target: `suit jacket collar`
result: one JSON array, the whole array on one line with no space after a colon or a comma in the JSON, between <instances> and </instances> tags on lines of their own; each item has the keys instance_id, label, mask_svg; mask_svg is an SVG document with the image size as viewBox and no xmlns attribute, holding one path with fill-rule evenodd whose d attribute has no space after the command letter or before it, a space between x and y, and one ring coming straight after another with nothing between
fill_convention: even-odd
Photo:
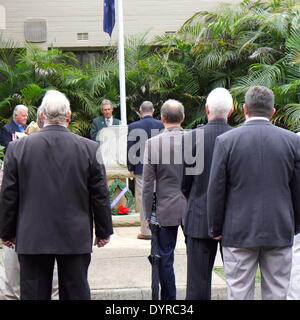
<instances>
[{"instance_id":1,"label":"suit jacket collar","mask_svg":"<svg viewBox=\"0 0 300 320\"><path fill-rule=\"evenodd\" d=\"M166 133L166 132L175 131L183 131L183 128L182 127L174 126L170 126L172 127L165 128L163 132Z\"/></svg>"},{"instance_id":2,"label":"suit jacket collar","mask_svg":"<svg viewBox=\"0 0 300 320\"><path fill-rule=\"evenodd\" d=\"M270 121L266 120L253 120L246 122L243 124L244 126L253 125L273 125Z\"/></svg>"},{"instance_id":3,"label":"suit jacket collar","mask_svg":"<svg viewBox=\"0 0 300 320\"><path fill-rule=\"evenodd\" d=\"M143 117L140 119L153 118L153 116L147 115Z\"/></svg>"},{"instance_id":4,"label":"suit jacket collar","mask_svg":"<svg viewBox=\"0 0 300 320\"><path fill-rule=\"evenodd\" d=\"M217 118L215 119L209 120L207 124L208 125L219 125L221 124L228 125L227 121L225 119L221 118Z\"/></svg>"},{"instance_id":5,"label":"suit jacket collar","mask_svg":"<svg viewBox=\"0 0 300 320\"><path fill-rule=\"evenodd\" d=\"M59 131L70 132L70 130L63 126L59 125L49 125L45 127L40 130L39 132L54 131Z\"/></svg>"}]
</instances>

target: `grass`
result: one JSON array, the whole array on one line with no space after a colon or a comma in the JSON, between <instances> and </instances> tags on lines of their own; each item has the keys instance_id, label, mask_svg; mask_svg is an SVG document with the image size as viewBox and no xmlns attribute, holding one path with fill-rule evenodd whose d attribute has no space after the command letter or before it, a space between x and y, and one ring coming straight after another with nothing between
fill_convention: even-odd
<instances>
[{"instance_id":1,"label":"grass","mask_svg":"<svg viewBox=\"0 0 300 320\"><path fill-rule=\"evenodd\" d=\"M225 272L224 271L224 267L214 267L213 270L215 273L223 279L226 280ZM260 270L259 267L256 273L255 283L256 281L256 283L260 283L261 281L261 277Z\"/></svg>"}]
</instances>

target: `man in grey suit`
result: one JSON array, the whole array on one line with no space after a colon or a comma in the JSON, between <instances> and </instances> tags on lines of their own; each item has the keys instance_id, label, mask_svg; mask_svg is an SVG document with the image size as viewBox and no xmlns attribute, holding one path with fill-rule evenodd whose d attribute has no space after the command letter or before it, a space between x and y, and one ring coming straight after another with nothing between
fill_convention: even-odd
<instances>
[{"instance_id":1,"label":"man in grey suit","mask_svg":"<svg viewBox=\"0 0 300 320\"><path fill-rule=\"evenodd\" d=\"M198 147L204 154L204 168L202 173L197 175L183 175L182 191L188 201L188 206L186 218L184 226L184 232L186 236L187 248L187 283L186 300L211 300L211 283L212 271L217 251L218 241L211 239L208 233L207 210L207 190L214 146L216 137L223 133L233 129L227 123L227 118L232 114L233 100L231 94L224 88L216 88L208 95L206 103L206 111L208 119L208 123L204 126L200 126L187 134L194 136L204 130L204 145L197 145L196 139L193 139L193 150ZM203 143L200 139L199 143Z\"/></svg>"},{"instance_id":2,"label":"man in grey suit","mask_svg":"<svg viewBox=\"0 0 300 320\"><path fill-rule=\"evenodd\" d=\"M265 87L256 86L249 89L245 97L244 113L246 118L245 124L218 137L216 141L208 190L208 216L210 232L214 239L222 239L224 265L227 281L229 299L239 299L246 300L254 298L255 277L257 266L260 266L262 278L261 282L262 298L266 300L277 300L286 299L288 290L291 270L293 236L300 232L300 137L287 130L274 126L269 120L275 112L273 92Z\"/></svg>"},{"instance_id":3,"label":"man in grey suit","mask_svg":"<svg viewBox=\"0 0 300 320\"><path fill-rule=\"evenodd\" d=\"M101 104L100 106L100 110L103 115L104 116L100 116L93 119L90 131L90 138L95 141L96 141L97 136L98 132L104 128L109 127L113 125L120 125L121 121L118 119L113 117L113 105L111 101L106 99L104 99Z\"/></svg>"},{"instance_id":4,"label":"man in grey suit","mask_svg":"<svg viewBox=\"0 0 300 320\"><path fill-rule=\"evenodd\" d=\"M175 100L168 100L163 105L161 109L161 118L166 130L162 133L148 140L145 147L143 176L142 201L144 211L147 221L151 219L154 187L156 183L156 214L159 225L158 238L159 251L161 258L159 270L162 300L176 300L176 295L175 276L173 267L174 259L174 250L176 245L178 226L182 225L183 220L186 209L186 200L181 191L181 184L183 163L182 156L182 148L183 130L180 125L184 119L184 108L182 104Z\"/></svg>"},{"instance_id":5,"label":"man in grey suit","mask_svg":"<svg viewBox=\"0 0 300 320\"><path fill-rule=\"evenodd\" d=\"M41 116L44 126L40 131L25 138L11 142L7 149L4 166L4 173L1 194L0 236L4 244L10 247L16 247L20 264L20 287L22 300L49 300L51 296L54 262L57 261L59 284L59 298L63 300L87 300L91 298L87 275L91 257L94 223L96 236L94 244L101 247L108 243L112 230L112 223L108 191L105 170L97 143L71 133L67 128L71 118L70 104L66 96L57 91L49 90L43 99Z\"/></svg>"}]
</instances>

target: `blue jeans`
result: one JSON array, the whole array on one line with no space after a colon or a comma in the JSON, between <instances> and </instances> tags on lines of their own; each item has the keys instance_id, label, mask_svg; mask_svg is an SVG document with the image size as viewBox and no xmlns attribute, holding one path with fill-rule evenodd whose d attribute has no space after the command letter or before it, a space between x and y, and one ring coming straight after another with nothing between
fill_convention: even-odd
<instances>
[{"instance_id":1,"label":"blue jeans","mask_svg":"<svg viewBox=\"0 0 300 320\"><path fill-rule=\"evenodd\" d=\"M160 227L158 233L159 252L161 257L161 261L159 269L161 290L161 300L176 300L176 292L175 275L173 266L174 262L174 252L176 245L177 238L178 226L173 226L169 227Z\"/></svg>"}]
</instances>

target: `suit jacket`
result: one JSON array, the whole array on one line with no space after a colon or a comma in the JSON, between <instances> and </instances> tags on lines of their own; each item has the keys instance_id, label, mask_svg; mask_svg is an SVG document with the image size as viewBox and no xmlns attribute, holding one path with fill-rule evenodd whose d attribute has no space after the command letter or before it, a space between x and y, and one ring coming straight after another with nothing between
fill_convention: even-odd
<instances>
[{"instance_id":1,"label":"suit jacket","mask_svg":"<svg viewBox=\"0 0 300 320\"><path fill-rule=\"evenodd\" d=\"M96 237L107 238L112 232L112 220L104 165L100 164L101 158L97 143L84 138L72 133L66 128L59 125L45 127L35 134L10 143L6 152L0 201L0 236L4 239L10 239L16 237L16 251L20 254L84 254L92 251L93 224L94 222Z\"/></svg>"},{"instance_id":2,"label":"suit jacket","mask_svg":"<svg viewBox=\"0 0 300 320\"><path fill-rule=\"evenodd\" d=\"M258 247L265 246L280 247L293 245L294 232L299 233L300 226L300 137L289 131L272 125L269 121L259 120L251 120L240 127L217 137L215 147L208 190L208 211L209 225L212 236L222 235L222 245L230 247Z\"/></svg>"},{"instance_id":3,"label":"suit jacket","mask_svg":"<svg viewBox=\"0 0 300 320\"><path fill-rule=\"evenodd\" d=\"M188 201L188 206L184 230L185 234L191 237L196 238L209 239L210 237L208 233L207 210L207 191L214 147L216 137L223 133L232 129L232 127L228 125L226 121L222 119L212 119L205 126L201 126L190 132L187 134L194 134L200 130L204 130L204 171L199 175L183 175L182 190ZM196 142L194 138L193 143L193 151L196 147Z\"/></svg>"},{"instance_id":4,"label":"suit jacket","mask_svg":"<svg viewBox=\"0 0 300 320\"><path fill-rule=\"evenodd\" d=\"M3 126L0 131L0 145L1 145L7 148L8 144L12 141L12 134L16 132L20 132L19 127L14 123L16 122L12 121ZM28 125L24 126L27 127L27 126Z\"/></svg>"},{"instance_id":5,"label":"suit jacket","mask_svg":"<svg viewBox=\"0 0 300 320\"><path fill-rule=\"evenodd\" d=\"M144 212L147 220L150 220L152 210L154 185L156 182L156 214L158 222L160 226L177 226L182 224L186 210L186 200L181 191L182 168L183 166L182 159L178 159L181 164L177 164L173 161L174 155L178 155L182 149L182 143L183 129L176 127L170 127L157 136L147 140L145 149L143 177L142 202ZM168 155L172 161L168 161Z\"/></svg>"},{"instance_id":6,"label":"suit jacket","mask_svg":"<svg viewBox=\"0 0 300 320\"><path fill-rule=\"evenodd\" d=\"M104 117L102 116L101 116L94 118L92 121L92 123L90 131L90 138L95 141L96 141L96 137L98 132L102 129L106 127L107 127L107 125ZM121 123L122 122L114 117L113 118L113 124L111 125L120 125Z\"/></svg>"},{"instance_id":7,"label":"suit jacket","mask_svg":"<svg viewBox=\"0 0 300 320\"><path fill-rule=\"evenodd\" d=\"M141 149L137 151L136 156L143 160L145 143L144 139L148 139L158 134L154 131L150 131L154 129L161 131L160 130L164 129L164 126L160 120L155 119L151 116L145 116L143 118L128 125L128 132L127 153L128 156L129 151L132 146L137 143L141 143L140 144ZM138 161L138 163L132 163L130 156L127 161L128 170L141 175L143 171L143 166L142 161ZM142 129L145 135L145 136L141 137L135 137L133 129ZM143 140L141 142L140 138Z\"/></svg>"}]
</instances>

